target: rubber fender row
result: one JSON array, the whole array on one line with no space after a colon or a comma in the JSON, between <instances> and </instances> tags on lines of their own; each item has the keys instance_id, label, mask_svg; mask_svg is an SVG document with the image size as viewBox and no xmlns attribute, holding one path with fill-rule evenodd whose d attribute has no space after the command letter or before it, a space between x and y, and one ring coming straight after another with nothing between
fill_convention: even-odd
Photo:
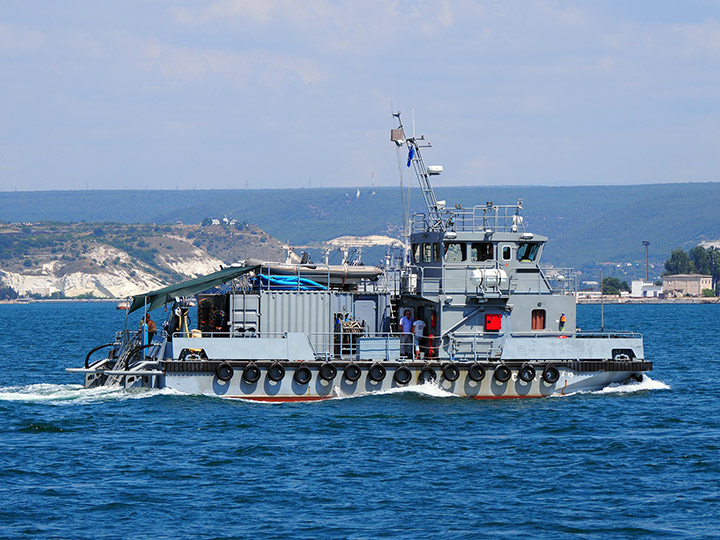
<instances>
[{"instance_id":1,"label":"rubber fender row","mask_svg":"<svg viewBox=\"0 0 720 540\"><path fill-rule=\"evenodd\" d=\"M243 380L251 384L257 383L261 376L261 370L254 362L250 362L242 371L242 376ZM274 382L279 382L285 377L285 367L278 361L271 363L268 369L267 375L270 380ZM234 369L229 362L225 361L219 364L216 369L216 375L220 381L228 382L234 375ZM304 364L300 364L295 370L293 377L298 384L306 384L310 382L312 375L311 370ZM337 368L330 362L325 362L320 366L319 373L320 377L324 380L333 380L337 374ZM345 367L344 374L349 381L355 381L359 379L361 374L360 368L356 364L352 363Z\"/></svg>"},{"instance_id":2,"label":"rubber fender row","mask_svg":"<svg viewBox=\"0 0 720 540\"><path fill-rule=\"evenodd\" d=\"M251 384L257 383L261 376L261 371L254 362L250 362L243 370L242 375L243 380ZM441 366L442 377L452 383L460 377L460 370L456 363L448 362ZM305 364L301 364L294 370L293 379L299 384L306 384L310 382L312 375L311 370ZM409 384L412 379L412 371L406 366L402 365L395 369L393 378L396 383L403 385ZM468 369L468 378L476 383L482 381L486 375L486 367L479 363L472 363ZM223 361L216 367L216 374L219 380L226 382L234 376L234 369L229 362ZM493 377L497 382L504 383L508 382L512 375L512 371L506 364L500 364L493 370ZM368 378L375 382L381 382L386 376L386 369L381 363L375 362L368 370ZM281 381L285 375L285 367L277 360L268 369L268 378L275 383ZM356 382L362 374L360 367L352 361L343 369L343 375L349 382ZM524 382L532 382L536 377L536 370L530 363L524 363L518 371L518 378ZM549 363L543 370L541 376L543 381L548 384L555 384L559 379L559 370ZM330 362L324 362L319 369L320 378L327 381L333 380L337 375L337 368ZM436 381L437 375L434 369L427 365L421 368L418 380L422 383L430 383Z\"/></svg>"},{"instance_id":3,"label":"rubber fender row","mask_svg":"<svg viewBox=\"0 0 720 540\"><path fill-rule=\"evenodd\" d=\"M527 383L532 382L536 377L536 369L530 363L525 363L518 369L518 379ZM493 370L493 378L500 383L505 383L509 381L512 375L512 371L506 364L500 364ZM560 374L558 369L550 363L543 370L541 374L542 380L548 384L554 384L559 380ZM484 377L484 367L479 364L472 364L468 375L473 380L482 380ZM474 379L472 371L476 365L478 369L477 374L480 379Z\"/></svg>"}]
</instances>

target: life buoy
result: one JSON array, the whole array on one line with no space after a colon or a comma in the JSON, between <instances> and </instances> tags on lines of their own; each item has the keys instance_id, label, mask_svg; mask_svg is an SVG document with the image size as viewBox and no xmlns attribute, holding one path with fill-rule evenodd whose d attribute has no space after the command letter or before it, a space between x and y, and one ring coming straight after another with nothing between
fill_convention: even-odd
<instances>
[{"instance_id":1,"label":"life buoy","mask_svg":"<svg viewBox=\"0 0 720 540\"><path fill-rule=\"evenodd\" d=\"M412 374L410 370L407 366L401 366L395 370L393 378L397 383L401 385L405 385L409 383L412 378Z\"/></svg>"},{"instance_id":2,"label":"life buoy","mask_svg":"<svg viewBox=\"0 0 720 540\"><path fill-rule=\"evenodd\" d=\"M311 379L312 375L310 369L306 365L302 364L295 370L293 377L294 381L302 385L309 383Z\"/></svg>"},{"instance_id":3,"label":"life buoy","mask_svg":"<svg viewBox=\"0 0 720 540\"><path fill-rule=\"evenodd\" d=\"M486 372L485 367L478 363L474 363L469 367L468 372L468 376L471 380L475 382L479 382L483 380L485 376Z\"/></svg>"},{"instance_id":4,"label":"life buoy","mask_svg":"<svg viewBox=\"0 0 720 540\"><path fill-rule=\"evenodd\" d=\"M419 374L418 380L420 384L436 382L437 375L433 369L429 365L424 365Z\"/></svg>"},{"instance_id":5,"label":"life buoy","mask_svg":"<svg viewBox=\"0 0 720 540\"><path fill-rule=\"evenodd\" d=\"M548 384L552 384L556 383L559 379L560 374L558 369L554 366L552 364L548 364L544 369L542 373L542 379Z\"/></svg>"},{"instance_id":6,"label":"life buoy","mask_svg":"<svg viewBox=\"0 0 720 540\"><path fill-rule=\"evenodd\" d=\"M534 367L528 363L524 363L518 372L518 378L525 382L530 382L535 379L536 371Z\"/></svg>"},{"instance_id":7,"label":"life buoy","mask_svg":"<svg viewBox=\"0 0 720 540\"><path fill-rule=\"evenodd\" d=\"M234 370L232 366L227 361L223 361L217 366L216 371L217 378L222 381L225 382L229 381L234 375Z\"/></svg>"},{"instance_id":8,"label":"life buoy","mask_svg":"<svg viewBox=\"0 0 720 540\"><path fill-rule=\"evenodd\" d=\"M493 375L495 379L499 382L504 383L510 380L512 373L510 369L504 364L499 364L495 369Z\"/></svg>"},{"instance_id":9,"label":"life buoy","mask_svg":"<svg viewBox=\"0 0 720 540\"><path fill-rule=\"evenodd\" d=\"M379 382L385 378L386 374L386 370L384 366L378 362L375 362L370 368L368 372L368 376L372 381Z\"/></svg>"},{"instance_id":10,"label":"life buoy","mask_svg":"<svg viewBox=\"0 0 720 540\"><path fill-rule=\"evenodd\" d=\"M352 382L356 382L361 376L361 371L358 365L352 362L345 367L343 372L344 376L348 381Z\"/></svg>"},{"instance_id":11,"label":"life buoy","mask_svg":"<svg viewBox=\"0 0 720 540\"><path fill-rule=\"evenodd\" d=\"M242 376L245 381L251 384L256 383L260 378L261 374L260 370L254 362L250 362L245 368L244 367Z\"/></svg>"},{"instance_id":12,"label":"life buoy","mask_svg":"<svg viewBox=\"0 0 720 540\"><path fill-rule=\"evenodd\" d=\"M322 364L319 369L319 374L322 379L328 381L332 380L336 377L337 373L337 368L329 361Z\"/></svg>"},{"instance_id":13,"label":"life buoy","mask_svg":"<svg viewBox=\"0 0 720 540\"><path fill-rule=\"evenodd\" d=\"M279 361L275 361L269 366L267 375L270 380L274 382L279 382L284 378L285 374L285 369Z\"/></svg>"},{"instance_id":14,"label":"life buoy","mask_svg":"<svg viewBox=\"0 0 720 540\"><path fill-rule=\"evenodd\" d=\"M445 379L451 382L455 381L459 378L460 372L459 368L455 364L451 362L446 362L442 367L442 374Z\"/></svg>"}]
</instances>

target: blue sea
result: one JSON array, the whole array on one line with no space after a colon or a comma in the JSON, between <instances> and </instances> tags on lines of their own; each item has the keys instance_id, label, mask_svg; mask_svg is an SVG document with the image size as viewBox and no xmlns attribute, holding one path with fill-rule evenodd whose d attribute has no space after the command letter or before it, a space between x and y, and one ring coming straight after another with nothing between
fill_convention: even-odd
<instances>
[{"instance_id":1,"label":"blue sea","mask_svg":"<svg viewBox=\"0 0 720 540\"><path fill-rule=\"evenodd\" d=\"M432 387L417 387L402 392L310 403L262 404L159 391L83 390L80 376L64 372L64 367L81 365L88 349L111 340L125 319L112 303L35 303L0 307L0 538L65 539L206 539L545 538L720 538L720 411L718 398L720 305L606 305L605 329L643 332L647 357L655 363L650 378L631 386L543 399L480 401L449 396ZM600 306L578 306L579 326L587 330L600 329Z\"/></svg>"}]
</instances>

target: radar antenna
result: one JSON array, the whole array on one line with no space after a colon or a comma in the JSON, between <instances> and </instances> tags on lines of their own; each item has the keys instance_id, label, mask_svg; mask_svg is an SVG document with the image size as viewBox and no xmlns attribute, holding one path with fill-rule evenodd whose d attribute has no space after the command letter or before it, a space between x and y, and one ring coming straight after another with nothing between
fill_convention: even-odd
<instances>
[{"instance_id":1,"label":"radar antenna","mask_svg":"<svg viewBox=\"0 0 720 540\"><path fill-rule=\"evenodd\" d=\"M397 119L398 127L391 130L391 140L399 147L405 145L408 149L407 167L413 166L417 178L424 198L428 213L428 230L444 232L446 228L442 215L444 208L444 201L438 201L430 182L430 176L442 172L442 167L426 167L419 148L430 148L431 144L425 141L424 136L416 137L407 137L400 116L400 111L391 115Z\"/></svg>"}]
</instances>

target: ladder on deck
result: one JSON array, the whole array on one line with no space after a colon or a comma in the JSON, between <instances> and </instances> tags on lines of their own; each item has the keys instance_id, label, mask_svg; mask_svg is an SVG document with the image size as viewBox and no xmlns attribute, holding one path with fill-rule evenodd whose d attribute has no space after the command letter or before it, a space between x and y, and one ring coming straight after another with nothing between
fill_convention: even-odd
<instances>
[{"instance_id":1,"label":"ladder on deck","mask_svg":"<svg viewBox=\"0 0 720 540\"><path fill-rule=\"evenodd\" d=\"M412 163L416 175L421 189L428 213L428 225L430 231L437 231L444 232L446 227L442 217L442 209L439 205L430 181L430 173L424 162L420 150L421 146L418 141L424 141L424 135L418 138L414 137L407 138L404 131L404 127L400 118L400 112L392 114L398 121L399 125L397 129L392 130L392 134L391 139L399 146L404 143L407 147L409 152L408 157L408 166ZM422 147L432 147L429 143L422 145Z\"/></svg>"},{"instance_id":2,"label":"ladder on deck","mask_svg":"<svg viewBox=\"0 0 720 540\"><path fill-rule=\"evenodd\" d=\"M127 368L132 357L138 352L138 347L141 343L141 333L139 332L125 344L120 355L114 365L113 371L115 371ZM108 375L102 386L105 387L112 388L119 387L126 375Z\"/></svg>"}]
</instances>

